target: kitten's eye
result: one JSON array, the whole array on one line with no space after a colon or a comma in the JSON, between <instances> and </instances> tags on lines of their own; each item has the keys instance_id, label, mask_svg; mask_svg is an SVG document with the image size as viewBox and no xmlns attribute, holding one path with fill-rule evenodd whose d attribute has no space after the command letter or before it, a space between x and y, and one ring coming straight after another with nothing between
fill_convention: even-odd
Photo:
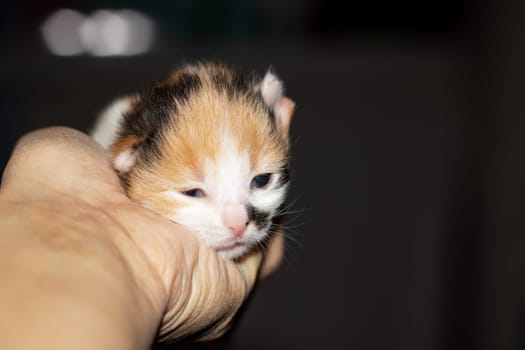
<instances>
[{"instance_id":1,"label":"kitten's eye","mask_svg":"<svg viewBox=\"0 0 525 350\"><path fill-rule=\"evenodd\" d=\"M251 190L252 189L264 188L269 182L271 177L271 174L267 173L268 174L263 174L255 176L251 181L250 186Z\"/></svg>"},{"instance_id":2,"label":"kitten's eye","mask_svg":"<svg viewBox=\"0 0 525 350\"><path fill-rule=\"evenodd\" d=\"M200 189L196 188L197 189L192 189L185 191L181 192L185 195L191 197L204 197L205 195L204 191Z\"/></svg>"}]
</instances>

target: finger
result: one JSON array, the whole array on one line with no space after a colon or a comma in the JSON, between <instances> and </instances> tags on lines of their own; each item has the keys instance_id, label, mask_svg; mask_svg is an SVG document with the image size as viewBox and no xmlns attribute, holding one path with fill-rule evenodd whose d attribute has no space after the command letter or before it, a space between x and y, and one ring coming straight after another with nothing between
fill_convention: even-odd
<instances>
[{"instance_id":1,"label":"finger","mask_svg":"<svg viewBox=\"0 0 525 350\"><path fill-rule=\"evenodd\" d=\"M275 235L271 239L265 253L265 258L260 270L259 277L260 279L264 279L275 271L280 265L284 257L284 234L283 229L279 229Z\"/></svg>"},{"instance_id":2,"label":"finger","mask_svg":"<svg viewBox=\"0 0 525 350\"><path fill-rule=\"evenodd\" d=\"M77 198L92 199L122 191L118 178L112 169L104 150L86 135L73 129L61 127L53 127L31 132L20 139L16 146L3 174L1 188L4 195L13 193L17 196L37 196L51 192L74 193Z\"/></svg>"},{"instance_id":3,"label":"finger","mask_svg":"<svg viewBox=\"0 0 525 350\"><path fill-rule=\"evenodd\" d=\"M263 261L263 252L256 250L244 256L236 262L238 268L241 274L244 281L245 287L245 296L247 297L252 289L258 277L260 268Z\"/></svg>"},{"instance_id":4,"label":"finger","mask_svg":"<svg viewBox=\"0 0 525 350\"><path fill-rule=\"evenodd\" d=\"M283 231L281 228L271 239L264 251L256 250L240 259L237 264L245 283L247 294L251 291L257 279L263 279L267 277L279 267L284 257L284 238Z\"/></svg>"}]
</instances>

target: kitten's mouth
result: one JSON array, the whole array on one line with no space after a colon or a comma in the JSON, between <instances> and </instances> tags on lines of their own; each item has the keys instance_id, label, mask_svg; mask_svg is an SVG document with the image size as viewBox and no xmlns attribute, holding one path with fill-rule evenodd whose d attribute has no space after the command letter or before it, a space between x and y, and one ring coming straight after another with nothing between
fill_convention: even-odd
<instances>
[{"instance_id":1,"label":"kitten's mouth","mask_svg":"<svg viewBox=\"0 0 525 350\"><path fill-rule=\"evenodd\" d=\"M223 258L230 259L234 259L242 255L247 251L248 243L244 242L234 242L234 243L221 246L215 248L216 252Z\"/></svg>"},{"instance_id":2,"label":"kitten's mouth","mask_svg":"<svg viewBox=\"0 0 525 350\"><path fill-rule=\"evenodd\" d=\"M225 251L229 251L240 247L245 247L246 245L246 243L242 242L235 242L235 243L218 247L215 249L219 252Z\"/></svg>"}]
</instances>

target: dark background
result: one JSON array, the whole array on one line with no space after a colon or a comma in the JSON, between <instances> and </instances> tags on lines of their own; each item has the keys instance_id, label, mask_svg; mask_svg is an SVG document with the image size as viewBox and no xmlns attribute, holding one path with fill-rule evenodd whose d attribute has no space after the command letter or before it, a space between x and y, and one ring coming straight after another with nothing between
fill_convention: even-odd
<instances>
[{"instance_id":1,"label":"dark background","mask_svg":"<svg viewBox=\"0 0 525 350\"><path fill-rule=\"evenodd\" d=\"M213 59L262 72L271 64L285 81L288 93L298 104L292 128L294 183L290 197L294 214L290 215L286 258L279 272L259 286L231 337L208 347L217 349L525 349L525 96L525 9L521 1L412 0L340 1L336 0L250 1L27 1L5 2L0 17L2 43L0 81L0 170L4 166L16 139L29 130L58 123L87 131L97 112L115 96L136 90L151 81L164 77L173 66L196 59ZM47 52L38 28L48 15L64 6L88 14L98 8L133 8L143 11L158 24L154 50L142 56L97 58L89 56L57 57Z\"/></svg>"}]
</instances>

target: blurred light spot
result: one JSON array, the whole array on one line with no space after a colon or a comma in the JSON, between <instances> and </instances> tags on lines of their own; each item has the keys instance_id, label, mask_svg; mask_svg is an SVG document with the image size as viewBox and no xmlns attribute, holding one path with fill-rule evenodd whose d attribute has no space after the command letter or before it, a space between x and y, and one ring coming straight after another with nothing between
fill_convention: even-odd
<instances>
[{"instance_id":1,"label":"blurred light spot","mask_svg":"<svg viewBox=\"0 0 525 350\"><path fill-rule=\"evenodd\" d=\"M113 11L105 10L98 10L86 19L80 13L81 19L75 22L67 31L77 38L77 51L71 54L77 54L86 51L90 54L97 56L134 55L145 53L150 49L153 40L154 32L154 26L152 21L144 15L136 11L130 10ZM63 29L50 32L49 36L61 45L66 43L62 35ZM47 45L52 53L57 54L57 52L48 44L48 40L44 37ZM49 18L46 23L56 16L62 9Z\"/></svg>"},{"instance_id":2,"label":"blurred light spot","mask_svg":"<svg viewBox=\"0 0 525 350\"><path fill-rule=\"evenodd\" d=\"M81 13L68 9L61 9L53 13L42 25L41 30L46 45L51 52L56 55L65 56L77 55L83 53L84 49L78 34L78 28L85 18Z\"/></svg>"},{"instance_id":3,"label":"blurred light spot","mask_svg":"<svg viewBox=\"0 0 525 350\"><path fill-rule=\"evenodd\" d=\"M107 10L99 10L83 22L79 29L80 36L87 51L93 55L98 56L107 56L124 54L124 49L129 35L126 23L121 17Z\"/></svg>"},{"instance_id":4,"label":"blurred light spot","mask_svg":"<svg viewBox=\"0 0 525 350\"><path fill-rule=\"evenodd\" d=\"M136 11L130 10L121 10L119 13L127 24L129 33L128 41L125 50L128 55L140 54L148 51L151 47L154 35L154 26L152 21L144 15Z\"/></svg>"}]
</instances>

